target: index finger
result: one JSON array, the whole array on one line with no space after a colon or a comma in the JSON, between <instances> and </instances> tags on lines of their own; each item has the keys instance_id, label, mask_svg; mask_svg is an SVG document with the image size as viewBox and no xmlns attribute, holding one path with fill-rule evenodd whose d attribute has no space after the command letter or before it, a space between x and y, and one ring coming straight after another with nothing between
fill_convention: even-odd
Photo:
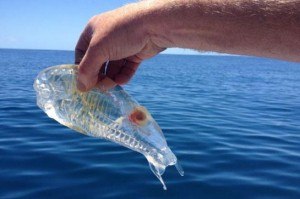
<instances>
[{"instance_id":1,"label":"index finger","mask_svg":"<svg viewBox=\"0 0 300 199\"><path fill-rule=\"evenodd\" d=\"M76 46L75 51L75 64L79 64L79 66L77 78L77 88L82 91L87 91L94 87L96 84L98 80L98 75L103 63L106 61L100 58L99 60L100 55L98 51L97 53L97 48L92 47L91 43L93 36L94 31L91 24L91 20L81 34Z\"/></svg>"},{"instance_id":2,"label":"index finger","mask_svg":"<svg viewBox=\"0 0 300 199\"><path fill-rule=\"evenodd\" d=\"M75 64L80 64L80 63L84 56L88 48L93 34L93 30L91 26L88 24L83 31L80 36L75 48Z\"/></svg>"},{"instance_id":3,"label":"index finger","mask_svg":"<svg viewBox=\"0 0 300 199\"><path fill-rule=\"evenodd\" d=\"M95 87L98 81L99 73L102 67L103 63L105 63L108 59L103 56L103 54L100 49L104 49L102 48L96 44L92 45L91 46L92 40L86 52L79 65L77 77L77 86L79 90L83 91L87 91Z\"/></svg>"}]
</instances>

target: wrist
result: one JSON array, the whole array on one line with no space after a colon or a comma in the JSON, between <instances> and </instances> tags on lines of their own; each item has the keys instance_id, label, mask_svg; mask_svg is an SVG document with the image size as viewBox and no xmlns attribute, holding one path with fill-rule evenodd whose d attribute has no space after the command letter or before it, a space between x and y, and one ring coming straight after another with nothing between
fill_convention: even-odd
<instances>
[{"instance_id":1,"label":"wrist","mask_svg":"<svg viewBox=\"0 0 300 199\"><path fill-rule=\"evenodd\" d=\"M144 27L145 33L146 33L149 40L150 40L158 46L164 48L172 47L175 46L175 42L172 40L172 36L171 34L173 25L172 24L174 19L170 15L169 11L170 1L165 2L160 0L147 0L140 2L143 14L142 20L143 20Z\"/></svg>"},{"instance_id":2,"label":"wrist","mask_svg":"<svg viewBox=\"0 0 300 199\"><path fill-rule=\"evenodd\" d=\"M140 2L143 8L144 17L143 18L143 24L145 24L145 31L148 35L152 42L159 46L163 48L175 47L188 48L194 48L195 39L197 39L201 33L199 26L202 26L199 15L201 4L200 0L197 4L191 0L187 1L179 0L169 0L165 1L157 0L146 0L141 2Z\"/></svg>"}]
</instances>

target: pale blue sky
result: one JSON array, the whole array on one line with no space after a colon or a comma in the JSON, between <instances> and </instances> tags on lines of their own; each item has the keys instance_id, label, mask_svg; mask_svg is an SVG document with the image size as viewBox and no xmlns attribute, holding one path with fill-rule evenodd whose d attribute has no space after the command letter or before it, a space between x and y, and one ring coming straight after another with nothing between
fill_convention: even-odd
<instances>
[{"instance_id":1,"label":"pale blue sky","mask_svg":"<svg viewBox=\"0 0 300 199\"><path fill-rule=\"evenodd\" d=\"M82 30L85 26L88 20L94 15L117 8L128 3L134 2L134 0L61 0L0 0L0 48L11 48L34 49L46 49L69 50L73 50L76 44L78 38ZM173 53L186 54L195 53L195 51L178 49L171 49L166 52Z\"/></svg>"}]
</instances>

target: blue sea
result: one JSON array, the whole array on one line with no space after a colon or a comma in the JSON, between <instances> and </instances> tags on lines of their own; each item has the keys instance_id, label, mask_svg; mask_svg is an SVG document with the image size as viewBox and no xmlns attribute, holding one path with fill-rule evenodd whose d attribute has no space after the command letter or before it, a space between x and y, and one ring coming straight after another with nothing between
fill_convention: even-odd
<instances>
[{"instance_id":1,"label":"blue sea","mask_svg":"<svg viewBox=\"0 0 300 199\"><path fill-rule=\"evenodd\" d=\"M152 173L144 156L114 143L96 138L85 136L63 126L51 119L37 107L35 95L32 85L39 71L50 66L66 63L74 63L74 51L14 50L1 49L0 55L0 198L138 198L162 198L241 199L300 199L300 64L269 59L242 56L174 55L160 55L143 63L132 81L125 86L126 90L143 105L147 107L162 129L169 145L178 158L185 172L185 176L181 177L174 167L168 167L163 177L169 190L164 191L159 181Z\"/></svg>"}]
</instances>

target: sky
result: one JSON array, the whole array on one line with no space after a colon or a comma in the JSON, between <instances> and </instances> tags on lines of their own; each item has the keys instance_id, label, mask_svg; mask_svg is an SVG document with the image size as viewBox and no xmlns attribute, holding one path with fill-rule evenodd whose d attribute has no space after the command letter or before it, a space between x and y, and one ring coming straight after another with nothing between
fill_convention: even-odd
<instances>
[{"instance_id":1,"label":"sky","mask_svg":"<svg viewBox=\"0 0 300 199\"><path fill-rule=\"evenodd\" d=\"M81 32L90 18L95 15L111 10L115 9L129 3L136 2L132 0L51 0L0 0L0 48L42 49L63 50L74 50L76 44ZM197 52L191 50L174 48L166 51L166 53L179 54L197 54Z\"/></svg>"}]
</instances>

